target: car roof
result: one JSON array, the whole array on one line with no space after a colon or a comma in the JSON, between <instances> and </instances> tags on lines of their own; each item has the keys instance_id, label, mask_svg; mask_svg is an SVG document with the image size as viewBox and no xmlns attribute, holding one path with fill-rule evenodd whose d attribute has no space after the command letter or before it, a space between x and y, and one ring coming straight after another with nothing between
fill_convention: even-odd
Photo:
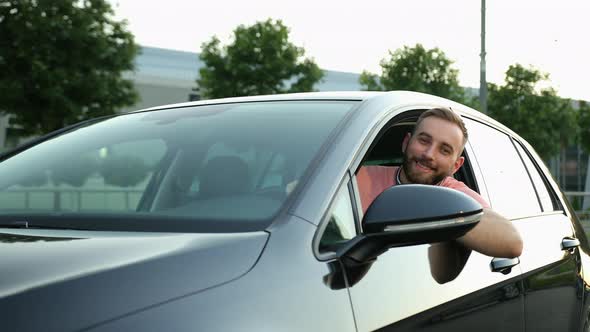
<instances>
[{"instance_id":1,"label":"car roof","mask_svg":"<svg viewBox=\"0 0 590 332\"><path fill-rule=\"evenodd\" d=\"M270 101L297 100L353 100L360 101L384 94L386 92L372 91L334 91L332 92L313 92L291 93L267 95L248 96L211 99L179 103L157 106L139 110L136 111L143 111L165 109L181 107L185 107L206 105L247 102Z\"/></svg>"},{"instance_id":2,"label":"car roof","mask_svg":"<svg viewBox=\"0 0 590 332\"><path fill-rule=\"evenodd\" d=\"M516 137L521 137L507 127L488 116L478 111L467 106L448 99L424 93L400 90L398 91L336 91L314 92L291 93L267 95L222 98L170 104L152 107L131 112L131 113L149 111L162 110L176 108L209 105L255 102L278 101L328 100L339 100L362 101L379 100L381 105L387 104L391 107L407 105L421 105L434 107L443 106L451 107L457 112L491 125Z\"/></svg>"}]
</instances>

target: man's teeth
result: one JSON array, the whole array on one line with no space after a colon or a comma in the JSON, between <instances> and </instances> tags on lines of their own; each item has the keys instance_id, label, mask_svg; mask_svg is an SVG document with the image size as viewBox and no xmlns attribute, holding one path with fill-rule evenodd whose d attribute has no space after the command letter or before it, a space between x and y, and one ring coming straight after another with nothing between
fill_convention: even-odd
<instances>
[{"instance_id":1,"label":"man's teeth","mask_svg":"<svg viewBox=\"0 0 590 332\"><path fill-rule=\"evenodd\" d=\"M422 168L430 170L432 170L432 168L425 165L419 162L417 162L417 165Z\"/></svg>"}]
</instances>

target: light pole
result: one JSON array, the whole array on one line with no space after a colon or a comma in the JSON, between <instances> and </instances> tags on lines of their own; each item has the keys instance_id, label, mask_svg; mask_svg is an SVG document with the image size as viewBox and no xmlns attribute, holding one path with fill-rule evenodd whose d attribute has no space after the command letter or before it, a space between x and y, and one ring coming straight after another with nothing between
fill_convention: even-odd
<instances>
[{"instance_id":1,"label":"light pole","mask_svg":"<svg viewBox=\"0 0 590 332\"><path fill-rule=\"evenodd\" d=\"M487 92L486 71L486 67L485 56L486 56L485 47L485 0L481 0L481 48L480 59L481 57L480 66L480 83L479 96L481 108L481 112L485 114L487 113Z\"/></svg>"}]
</instances>

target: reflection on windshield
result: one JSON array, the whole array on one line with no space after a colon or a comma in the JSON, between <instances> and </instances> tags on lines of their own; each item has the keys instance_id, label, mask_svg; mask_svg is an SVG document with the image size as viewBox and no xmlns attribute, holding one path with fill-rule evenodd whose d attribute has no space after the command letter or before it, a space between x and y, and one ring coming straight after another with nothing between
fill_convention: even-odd
<instances>
[{"instance_id":1,"label":"reflection on windshield","mask_svg":"<svg viewBox=\"0 0 590 332\"><path fill-rule=\"evenodd\" d=\"M75 238L61 238L41 236L32 236L17 234L6 234L0 233L0 243L20 243L43 242L52 242L65 241L78 240Z\"/></svg>"},{"instance_id":2,"label":"reflection on windshield","mask_svg":"<svg viewBox=\"0 0 590 332\"><path fill-rule=\"evenodd\" d=\"M101 214L148 215L206 221L222 222L228 220L263 224L279 210L320 148L354 103L337 101L294 101L202 106L129 114L108 119L58 136L26 150L0 163L0 215L38 215L74 214L82 217L86 214L97 216Z\"/></svg>"}]
</instances>

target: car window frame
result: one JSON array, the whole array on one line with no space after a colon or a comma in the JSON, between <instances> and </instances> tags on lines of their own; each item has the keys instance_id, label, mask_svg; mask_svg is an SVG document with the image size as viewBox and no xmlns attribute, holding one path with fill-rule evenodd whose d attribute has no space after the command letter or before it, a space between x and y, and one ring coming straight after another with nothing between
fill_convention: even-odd
<instances>
[{"instance_id":1,"label":"car window frame","mask_svg":"<svg viewBox=\"0 0 590 332\"><path fill-rule=\"evenodd\" d=\"M468 140L465 146L465 153L469 158L469 164L473 178L473 180L477 185L477 190L472 188L474 191L478 192L481 197L489 204L490 198L483 174L478 161L473 147Z\"/></svg>"},{"instance_id":2,"label":"car window frame","mask_svg":"<svg viewBox=\"0 0 590 332\"><path fill-rule=\"evenodd\" d=\"M327 208L324 213L318 225L312 241L312 249L317 259L323 261L336 259L336 253L320 253L319 248L320 240L324 233L338 196L345 182L348 187L351 202L357 235L363 234L362 220L364 216L360 199L358 184L356 178L356 172L371 150L391 127L398 123L409 122L415 123L420 114L434 107L440 107L440 105L405 105L390 109L371 129L358 150L345 175L331 198ZM471 146L467 142L464 153L468 162L462 167L467 167L471 183L466 183L468 187L479 193L486 199L488 198L486 186L481 184L483 177ZM463 113L459 112L460 116L464 117Z\"/></svg>"},{"instance_id":3,"label":"car window frame","mask_svg":"<svg viewBox=\"0 0 590 332\"><path fill-rule=\"evenodd\" d=\"M532 147L528 146L522 141L512 136L513 143L517 148L517 152L521 153L517 146L519 146L526 155L526 156L531 162L534 168L533 170L529 170L527 165L523 159L523 163L529 172L529 175L536 191L542 208L544 213L564 212L564 206L559 197L555 191L548 178L546 172L542 169L538 163L538 157L532 149ZM553 205L553 210L546 212L537 189L537 183L531 177L530 172L535 170L540 177L542 181L542 185L544 186L548 193ZM526 157L521 156L522 159Z\"/></svg>"},{"instance_id":4,"label":"car window frame","mask_svg":"<svg viewBox=\"0 0 590 332\"><path fill-rule=\"evenodd\" d=\"M337 252L320 252L320 244L321 240L324 235L332 214L338 202L339 194L346 188L351 208L351 214L353 217L354 227L356 232L355 236L360 234L359 224L356 203L354 196L354 190L351 179L351 175L347 170L346 174L341 181L326 210L318 226L312 241L312 249L317 259L321 261L329 261L337 258ZM351 239L347 241L353 240Z\"/></svg>"},{"instance_id":5,"label":"car window frame","mask_svg":"<svg viewBox=\"0 0 590 332\"><path fill-rule=\"evenodd\" d=\"M354 153L354 157L348 166L345 174L333 194L317 226L312 242L312 251L315 257L320 261L328 261L337 259L337 253L320 253L319 248L319 244L328 223L330 214L332 210L338 195L344 182L349 188L349 193L353 209L353 213L357 235L362 233L362 212L358 187L355 179L354 173L361 163L372 146L382 135L385 128L397 119L400 120L408 117L403 115L410 111L417 111L422 112L435 105L422 106L412 105L404 105L389 108L384 114L368 132L360 146ZM338 130L330 140L330 143L334 137L341 132L344 121L350 118L345 118L341 124L337 127ZM294 191L299 197L299 191L305 187L305 183L300 183ZM319 159L309 166L308 173L316 169ZM352 117L353 112L358 110L363 104L361 103L349 113L348 117ZM325 151L320 150L322 157ZM288 199L296 199L292 197Z\"/></svg>"},{"instance_id":6,"label":"car window frame","mask_svg":"<svg viewBox=\"0 0 590 332\"><path fill-rule=\"evenodd\" d=\"M462 116L466 119L481 124L507 136L511 143L519 158L520 162L524 168L528 177L528 179L533 189L540 212L536 214L527 213L526 215L508 218L512 220L524 219L542 215L547 213L544 209L543 205L539 196L537 188L532 178L529 170L516 144L520 144L523 149L529 156L534 165L538 170L539 174L545 183L547 185L547 180L545 176L545 172L539 169L538 167L537 159L531 155L529 149L531 149L530 145L522 144L521 140L513 134L502 128L482 119L468 116ZM487 186L486 180L479 165L478 154L468 140L469 147L473 151L473 155L478 165L478 171L481 177L481 182L484 187L482 191L485 190L487 197L487 201L491 203L489 190ZM549 188L553 189L551 185L546 187L549 191ZM550 197L554 191L550 190ZM550 211L551 214L558 210Z\"/></svg>"},{"instance_id":7,"label":"car window frame","mask_svg":"<svg viewBox=\"0 0 590 332\"><path fill-rule=\"evenodd\" d=\"M360 195L356 178L356 173L368 154L385 135L390 128L401 123L415 123L421 114L431 108L440 106L436 105L430 105L426 107L422 106L406 106L402 108L392 117L385 121L380 122L379 129L375 135L367 138L364 145L369 147L365 149L361 149L353 165L349 170L352 180L357 210L356 213L358 215L359 223L358 228L362 234L362 220L364 216L360 199ZM473 150L467 143L463 153L466 161L462 167L465 169L468 176L465 183L468 187L481 195L489 202L486 186L480 187L479 182L483 179L478 163L476 169L474 169L474 163L476 159L473 155ZM485 191L485 195L480 194L483 188ZM463 117L463 114L459 112L458 114ZM370 144L366 142L370 140Z\"/></svg>"},{"instance_id":8,"label":"car window frame","mask_svg":"<svg viewBox=\"0 0 590 332\"><path fill-rule=\"evenodd\" d=\"M522 139L522 140L517 138L517 142L519 140L529 153L534 164L540 171L539 171L548 188L551 189L551 193L555 194L556 203L558 204L557 210L553 211L553 213L562 214L566 215L570 220L577 219L575 212L569 203L565 195L562 190L557 183L552 174L539 155L529 143Z\"/></svg>"}]
</instances>

